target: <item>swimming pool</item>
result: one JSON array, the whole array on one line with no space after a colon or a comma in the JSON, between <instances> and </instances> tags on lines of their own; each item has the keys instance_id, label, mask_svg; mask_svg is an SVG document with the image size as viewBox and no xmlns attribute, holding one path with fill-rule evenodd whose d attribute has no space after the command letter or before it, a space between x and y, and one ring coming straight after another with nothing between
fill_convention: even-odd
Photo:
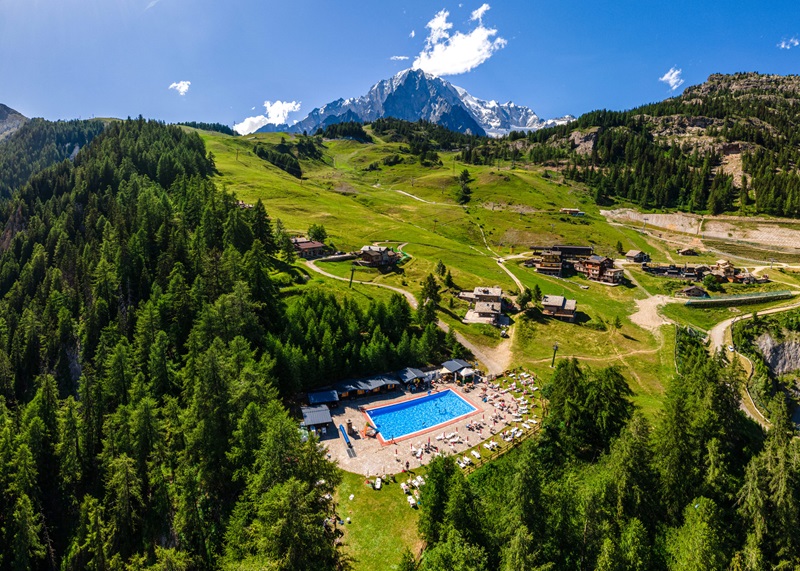
<instances>
[{"instance_id":1,"label":"swimming pool","mask_svg":"<svg viewBox=\"0 0 800 571\"><path fill-rule=\"evenodd\" d=\"M387 442L393 439L398 439L418 432L425 431L479 410L453 391L448 390L395 404L368 409L366 413L373 425L377 428L382 439Z\"/></svg>"}]
</instances>

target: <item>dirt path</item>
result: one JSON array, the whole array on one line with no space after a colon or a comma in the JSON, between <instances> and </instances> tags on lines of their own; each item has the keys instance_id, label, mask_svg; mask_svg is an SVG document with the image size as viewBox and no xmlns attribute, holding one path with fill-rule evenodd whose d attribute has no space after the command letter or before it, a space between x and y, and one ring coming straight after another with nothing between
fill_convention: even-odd
<instances>
[{"instance_id":1,"label":"dirt path","mask_svg":"<svg viewBox=\"0 0 800 571\"><path fill-rule=\"evenodd\" d=\"M523 283L505 266L505 260L502 258L497 258L497 263L511 278L517 286L519 294L523 291L525 287Z\"/></svg>"},{"instance_id":2,"label":"dirt path","mask_svg":"<svg viewBox=\"0 0 800 571\"><path fill-rule=\"evenodd\" d=\"M656 295L641 299L635 300L637 307L637 311L629 316L633 323L644 329L657 334L662 326L673 322L665 318L659 313L658 308L675 300L667 296L661 295Z\"/></svg>"},{"instance_id":3,"label":"dirt path","mask_svg":"<svg viewBox=\"0 0 800 571\"><path fill-rule=\"evenodd\" d=\"M408 301L412 309L417 309L418 303L414 295L409 292L398 287L380 283L357 280L353 280L354 284L366 285L384 288L394 291L404 296ZM306 260L306 264L310 269L326 277L340 281L349 282L349 278L340 277L323 270L317 266L313 260Z\"/></svg>"}]
</instances>

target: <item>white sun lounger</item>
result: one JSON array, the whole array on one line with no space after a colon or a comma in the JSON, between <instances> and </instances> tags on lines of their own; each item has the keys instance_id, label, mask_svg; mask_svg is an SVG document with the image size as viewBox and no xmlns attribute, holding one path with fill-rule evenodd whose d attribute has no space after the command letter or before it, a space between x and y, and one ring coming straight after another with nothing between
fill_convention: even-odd
<instances>
[{"instance_id":1,"label":"white sun lounger","mask_svg":"<svg viewBox=\"0 0 800 571\"><path fill-rule=\"evenodd\" d=\"M417 503L414 497L410 495L406 497L409 504L411 508L415 507Z\"/></svg>"},{"instance_id":2,"label":"white sun lounger","mask_svg":"<svg viewBox=\"0 0 800 571\"><path fill-rule=\"evenodd\" d=\"M377 478L374 485L374 489L378 490L381 489L382 484L382 480L381 478Z\"/></svg>"},{"instance_id":3,"label":"white sun lounger","mask_svg":"<svg viewBox=\"0 0 800 571\"><path fill-rule=\"evenodd\" d=\"M481 457L480 453L476 450L472 450L471 453L476 459L480 459Z\"/></svg>"}]
</instances>

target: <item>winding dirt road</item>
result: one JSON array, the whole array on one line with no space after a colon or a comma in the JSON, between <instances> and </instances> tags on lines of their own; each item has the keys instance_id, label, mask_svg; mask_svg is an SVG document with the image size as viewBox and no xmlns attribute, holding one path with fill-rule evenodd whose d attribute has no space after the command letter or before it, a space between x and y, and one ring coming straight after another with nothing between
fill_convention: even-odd
<instances>
[{"instance_id":1,"label":"winding dirt road","mask_svg":"<svg viewBox=\"0 0 800 571\"><path fill-rule=\"evenodd\" d=\"M456 330L455 335L458 341L471 352L474 356L486 369L489 374L497 375L509 369L512 357L512 338L506 339L496 347L478 346L467 339ZM400 294L406 298L413 309L417 309L418 302L415 296L406 290L392 285L358 280L353 280L354 284L364 285L384 288ZM307 267L323 276L340 281L349 282L349 278L337 276L319 268L313 260L306 260ZM451 328L443 321L438 319L437 326L447 333ZM402 244L399 249L407 244Z\"/></svg>"}]
</instances>

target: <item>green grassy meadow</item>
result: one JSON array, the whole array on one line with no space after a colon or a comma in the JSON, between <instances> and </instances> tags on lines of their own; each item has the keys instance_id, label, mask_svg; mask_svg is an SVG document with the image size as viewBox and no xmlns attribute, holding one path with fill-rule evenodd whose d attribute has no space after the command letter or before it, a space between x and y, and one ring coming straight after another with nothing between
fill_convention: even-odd
<instances>
[{"instance_id":1,"label":"green grassy meadow","mask_svg":"<svg viewBox=\"0 0 800 571\"><path fill-rule=\"evenodd\" d=\"M425 168L415 161L368 171L367 167L389 155L401 154L401 145L376 139L372 145L346 140L325 141L322 160L302 161L303 179L294 178L252 154L256 141L279 143L281 134L261 134L239 137L200 132L217 165L215 183L249 204L261 199L273 220L280 218L291 233L303 235L311 224L323 224L336 250L352 251L372 242L402 248L410 257L393 272L383 273L371 268L355 268L353 288L343 281L320 276L299 259L292 270L307 277L281 291L286 300L315 288L364 303L387 299L395 293L374 284L397 286L417 295L423 280L441 260L450 271L457 288L443 292L441 319L473 343L491 350L510 347L512 367L524 366L545 383L550 382L553 345L558 344L557 359L577 357L585 367L619 366L634 393L633 401L651 419L661 408L664 386L675 373L674 354L675 326L663 326L657 331L643 330L629 319L637 309L636 301L658 294L671 296L686 283L653 277L630 265L625 266L640 285L607 286L576 276L564 280L541 275L523 265L521 255L533 246L560 244L592 245L599 254L620 258L617 247L647 251L654 262L697 263L702 258L682 259L675 254L675 245L634 228L608 223L583 186L544 176L544 171L500 165L477 166L458 163L454 153L440 153L442 166ZM422 546L417 533L418 512L409 508L397 483L376 491L366 486L362 476L345 472L336 497L341 518L352 518L344 527L344 545L355 570L396 569L404 548L418 553ZM498 256L506 258L504 265L525 287L538 286L543 294L563 295L577 300L579 316L575 324L544 317L537 309L513 315L512 339L505 341L494 327L461 323L468 304L455 298L458 289L470 290L479 285L500 285L506 293L516 294L517 285L497 261ZM707 330L720 321L739 314L792 302L782 302L733 308L691 308L675 302L661 308L662 315L678 323ZM727 285L728 293L800 288L800 275L776 270L770 273L783 282L759 287ZM455 204L456 176L466 167L471 175L472 200L465 206ZM350 279L351 262L316 262L319 268L339 278ZM561 207L578 207L587 214L579 218L559 213ZM707 253L702 259L717 259L719 254Z\"/></svg>"}]
</instances>

